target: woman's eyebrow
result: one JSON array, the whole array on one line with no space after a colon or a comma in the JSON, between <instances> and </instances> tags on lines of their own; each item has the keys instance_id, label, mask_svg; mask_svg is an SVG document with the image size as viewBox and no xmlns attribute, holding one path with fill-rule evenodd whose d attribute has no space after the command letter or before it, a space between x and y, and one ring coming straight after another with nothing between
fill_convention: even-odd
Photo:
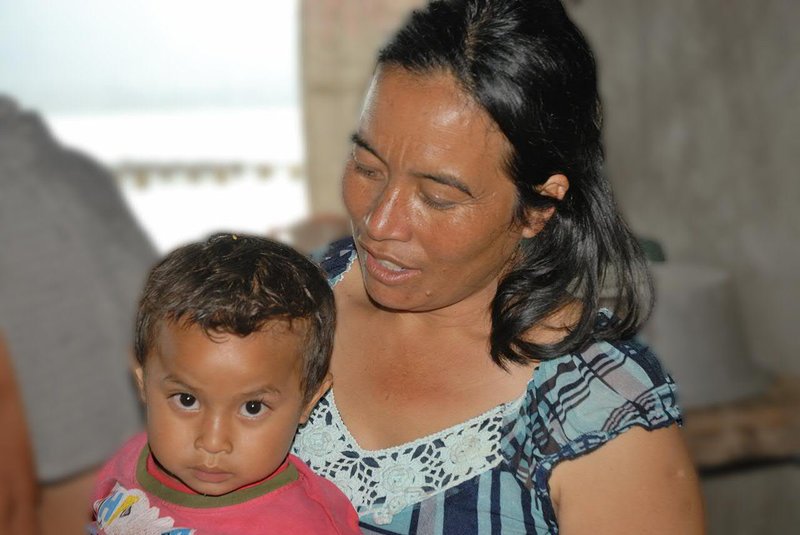
<instances>
[{"instance_id":1,"label":"woman's eyebrow","mask_svg":"<svg viewBox=\"0 0 800 535\"><path fill-rule=\"evenodd\" d=\"M377 158L383 162L383 160L378 154L376 150L367 143L367 141L362 138L361 135L356 132L351 135L351 141L358 146L371 153Z\"/></svg>"},{"instance_id":2,"label":"woman's eyebrow","mask_svg":"<svg viewBox=\"0 0 800 535\"><path fill-rule=\"evenodd\" d=\"M464 193L470 197L475 198L468 186L456 177L449 174L444 174L414 173L415 176L431 180L435 182L455 188ZM356 132L351 135L351 142L367 151L383 162L383 160L374 148Z\"/></svg>"},{"instance_id":3,"label":"woman's eyebrow","mask_svg":"<svg viewBox=\"0 0 800 535\"><path fill-rule=\"evenodd\" d=\"M437 183L452 187L462 192L472 198L474 198L474 196L466 184L454 176L447 174L436 174L436 175L425 173L414 173L415 176L431 180Z\"/></svg>"}]
</instances>

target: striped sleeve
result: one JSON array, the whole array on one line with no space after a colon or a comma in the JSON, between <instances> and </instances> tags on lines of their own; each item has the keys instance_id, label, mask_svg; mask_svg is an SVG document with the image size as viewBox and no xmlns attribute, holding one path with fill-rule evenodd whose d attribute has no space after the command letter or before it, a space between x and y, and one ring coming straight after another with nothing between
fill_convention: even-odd
<instances>
[{"instance_id":1,"label":"striped sleeve","mask_svg":"<svg viewBox=\"0 0 800 535\"><path fill-rule=\"evenodd\" d=\"M531 484L542 503L546 518L552 514L548 481L553 468L563 460L573 459L591 452L632 427L639 427L650 430L682 423L676 400L674 383L650 350L634 340L618 342L599 342L591 345L584 352L541 364L534 377L537 403L532 421L534 444L527 450L536 458L529 460Z\"/></svg>"}]
</instances>

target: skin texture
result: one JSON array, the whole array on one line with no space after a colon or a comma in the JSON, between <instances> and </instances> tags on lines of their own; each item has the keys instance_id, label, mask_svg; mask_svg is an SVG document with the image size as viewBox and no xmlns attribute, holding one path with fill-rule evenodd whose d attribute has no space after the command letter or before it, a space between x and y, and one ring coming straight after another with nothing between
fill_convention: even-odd
<instances>
[{"instance_id":1,"label":"skin texture","mask_svg":"<svg viewBox=\"0 0 800 535\"><path fill-rule=\"evenodd\" d=\"M86 531L86 525L91 519L92 514L91 505L91 491L94 485L99 468L97 467L59 482L40 486L40 497L38 513L39 525L38 535L84 535ZM18 533L13 531L9 533Z\"/></svg>"},{"instance_id":2,"label":"skin texture","mask_svg":"<svg viewBox=\"0 0 800 535\"><path fill-rule=\"evenodd\" d=\"M589 455L556 466L550 480L561 533L568 535L582 534L611 535L669 534L696 535L705 533L705 520L699 482L679 429L675 426L649 432L637 427L628 431Z\"/></svg>"},{"instance_id":3,"label":"skin texture","mask_svg":"<svg viewBox=\"0 0 800 535\"><path fill-rule=\"evenodd\" d=\"M331 383L328 379L308 403L304 403L301 382L303 332L289 330L285 322L275 322L263 330L244 337L220 333L211 338L198 326L181 327L168 322L162 326L153 351L135 373L147 410L148 439L154 458L169 475L199 493L209 495L222 495L268 477L283 463L298 425L306 420L310 409Z\"/></svg>"},{"instance_id":4,"label":"skin texture","mask_svg":"<svg viewBox=\"0 0 800 535\"><path fill-rule=\"evenodd\" d=\"M352 152L343 177L343 198L351 218L365 287L373 300L386 308L405 311L428 311L453 306L471 306L493 294L498 275L503 271L521 239L536 234L533 226L517 224L513 217L517 191L504 171L501 157L508 152L506 139L493 125L489 117L466 96L461 93L449 77L416 77L400 69L383 68L376 77L367 97Z\"/></svg>"},{"instance_id":5,"label":"skin texture","mask_svg":"<svg viewBox=\"0 0 800 535\"><path fill-rule=\"evenodd\" d=\"M22 402L9 355L1 332L0 334L0 427L3 431L3 437L0 441L0 502L0 533L13 533L23 535L32 535L37 533L36 520L36 498L37 488L30 442Z\"/></svg>"},{"instance_id":6,"label":"skin texture","mask_svg":"<svg viewBox=\"0 0 800 535\"><path fill-rule=\"evenodd\" d=\"M522 395L537 363L501 370L491 362L487 342L491 327L488 311L499 279L514 260L519 239L536 235L553 212L529 212L527 221L515 222L516 191L503 166L508 150L507 141L483 110L473 103L448 73L413 74L398 67L379 67L369 91L343 178L343 197L351 219L359 260L334 289L339 317L332 363L337 408L360 447L375 450L399 445L445 429ZM610 533L703 533L702 509L696 477L676 426L653 433L632 429L589 455L559 464L550 482L562 530L567 535ZM542 194L561 199L569 188L568 177L553 174L540 189ZM527 334L531 341L550 344L564 334L557 328L534 328ZM546 322L558 326L569 323L570 310L561 310Z\"/></svg>"}]
</instances>

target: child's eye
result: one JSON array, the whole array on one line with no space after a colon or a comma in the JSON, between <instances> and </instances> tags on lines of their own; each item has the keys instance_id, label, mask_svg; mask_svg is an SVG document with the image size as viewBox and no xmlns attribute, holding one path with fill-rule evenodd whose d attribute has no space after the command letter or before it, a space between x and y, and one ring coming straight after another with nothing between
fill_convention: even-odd
<instances>
[{"instance_id":1,"label":"child's eye","mask_svg":"<svg viewBox=\"0 0 800 535\"><path fill-rule=\"evenodd\" d=\"M240 412L243 416L250 417L260 416L266 411L267 407L263 402L255 400L251 400L243 404L240 410Z\"/></svg>"},{"instance_id":2,"label":"child's eye","mask_svg":"<svg viewBox=\"0 0 800 535\"><path fill-rule=\"evenodd\" d=\"M199 408L199 404L197 398L191 394L185 393L179 393L172 396L173 401L179 408L191 410Z\"/></svg>"}]
</instances>

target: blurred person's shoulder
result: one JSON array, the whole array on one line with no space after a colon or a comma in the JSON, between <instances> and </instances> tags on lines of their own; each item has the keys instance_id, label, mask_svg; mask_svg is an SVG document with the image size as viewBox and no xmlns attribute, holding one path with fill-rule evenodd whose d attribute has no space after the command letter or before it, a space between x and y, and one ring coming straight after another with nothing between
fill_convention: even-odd
<instances>
[{"instance_id":1,"label":"blurred person's shoulder","mask_svg":"<svg viewBox=\"0 0 800 535\"><path fill-rule=\"evenodd\" d=\"M29 164L36 154L43 150L50 150L57 147L56 143L40 114L34 111L24 109L12 98L6 95L0 94L0 168L7 169ZM13 177L3 172L0 178L4 183Z\"/></svg>"}]
</instances>

